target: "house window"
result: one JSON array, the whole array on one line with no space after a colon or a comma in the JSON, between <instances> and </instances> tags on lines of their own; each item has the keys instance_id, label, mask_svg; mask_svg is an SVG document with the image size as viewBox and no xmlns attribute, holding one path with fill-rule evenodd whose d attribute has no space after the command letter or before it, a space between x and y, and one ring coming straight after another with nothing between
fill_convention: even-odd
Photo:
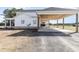
<instances>
[{"instance_id":1,"label":"house window","mask_svg":"<svg viewBox=\"0 0 79 59\"><path fill-rule=\"evenodd\" d=\"M21 20L21 24L24 24L25 22L25 20Z\"/></svg>"},{"instance_id":2,"label":"house window","mask_svg":"<svg viewBox=\"0 0 79 59\"><path fill-rule=\"evenodd\" d=\"M36 20L33 20L33 24L36 24Z\"/></svg>"}]
</instances>

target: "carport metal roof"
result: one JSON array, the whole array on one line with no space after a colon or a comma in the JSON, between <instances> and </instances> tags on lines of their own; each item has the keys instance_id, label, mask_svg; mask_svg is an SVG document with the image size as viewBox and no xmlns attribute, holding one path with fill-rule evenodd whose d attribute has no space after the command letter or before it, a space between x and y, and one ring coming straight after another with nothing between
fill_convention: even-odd
<instances>
[{"instance_id":1,"label":"carport metal roof","mask_svg":"<svg viewBox=\"0 0 79 59\"><path fill-rule=\"evenodd\" d=\"M39 11L37 11L37 14L40 20L42 21L46 21L52 19L52 20L56 20L61 19L65 17L77 14L79 11L77 9L73 9L61 8L54 7L50 7Z\"/></svg>"},{"instance_id":2,"label":"carport metal roof","mask_svg":"<svg viewBox=\"0 0 79 59\"><path fill-rule=\"evenodd\" d=\"M78 13L79 10L75 9L71 9L63 8L51 7L41 10L39 10L38 9L37 14L41 15L42 13L42 15L49 14L73 14Z\"/></svg>"}]
</instances>

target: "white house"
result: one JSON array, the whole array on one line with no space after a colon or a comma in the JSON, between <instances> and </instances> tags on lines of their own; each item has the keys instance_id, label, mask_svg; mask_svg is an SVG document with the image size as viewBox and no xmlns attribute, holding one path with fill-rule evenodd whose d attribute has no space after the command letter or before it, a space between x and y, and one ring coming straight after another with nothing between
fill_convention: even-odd
<instances>
[{"instance_id":1,"label":"white house","mask_svg":"<svg viewBox=\"0 0 79 59\"><path fill-rule=\"evenodd\" d=\"M28 29L26 28L33 29L39 29L41 23L47 21L51 19L54 20L63 19L63 21L65 17L73 15L76 15L76 25L78 22L78 13L79 11L75 9L70 9L62 8L52 7L48 7L50 8L46 8L41 10L24 10L16 11L16 16L13 18L4 18L6 19L5 22L5 27L14 28L23 28ZM64 25L64 22L63 23Z\"/></svg>"}]
</instances>

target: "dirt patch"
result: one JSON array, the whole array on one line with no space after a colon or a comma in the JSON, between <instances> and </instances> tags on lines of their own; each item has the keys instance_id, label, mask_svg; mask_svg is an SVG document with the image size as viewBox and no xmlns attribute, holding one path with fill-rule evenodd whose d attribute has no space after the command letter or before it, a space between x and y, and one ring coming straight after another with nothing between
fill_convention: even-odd
<instances>
[{"instance_id":1,"label":"dirt patch","mask_svg":"<svg viewBox=\"0 0 79 59\"><path fill-rule=\"evenodd\" d=\"M12 51L10 52L19 51L23 48L23 45L29 46L27 45L31 44L31 42L30 38L26 36L27 37L23 36L25 37L21 36L15 37L9 36L7 35L9 35L23 31L24 30L1 30L0 33L0 51L3 52L1 51L6 52ZM25 51L31 50L27 48L27 50Z\"/></svg>"}]
</instances>

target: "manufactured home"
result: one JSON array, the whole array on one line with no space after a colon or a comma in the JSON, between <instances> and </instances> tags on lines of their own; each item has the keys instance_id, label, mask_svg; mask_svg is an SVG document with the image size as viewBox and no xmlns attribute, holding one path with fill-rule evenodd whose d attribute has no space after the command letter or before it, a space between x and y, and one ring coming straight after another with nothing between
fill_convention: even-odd
<instances>
[{"instance_id":1,"label":"manufactured home","mask_svg":"<svg viewBox=\"0 0 79 59\"><path fill-rule=\"evenodd\" d=\"M39 10L22 10L16 11L16 16L13 18L4 18L6 19L5 22L5 27L12 28L22 28L29 29L27 28L32 29L39 29L40 26L41 28L41 24L44 23L49 20L54 20L63 19L64 21L64 18L72 15L76 15L76 25L78 22L78 13L79 11L75 9L71 9L61 8L54 7L51 7L47 8ZM64 22L63 23L64 25Z\"/></svg>"}]
</instances>

